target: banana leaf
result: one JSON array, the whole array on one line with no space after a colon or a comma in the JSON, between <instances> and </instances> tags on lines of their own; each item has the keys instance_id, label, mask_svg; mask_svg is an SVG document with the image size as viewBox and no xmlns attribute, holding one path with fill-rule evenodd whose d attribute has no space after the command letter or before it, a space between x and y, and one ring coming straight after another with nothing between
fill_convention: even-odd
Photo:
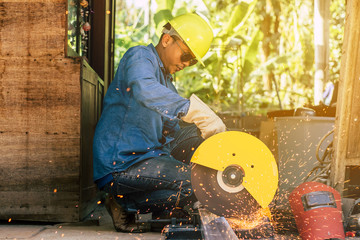
<instances>
[{"instance_id":1,"label":"banana leaf","mask_svg":"<svg viewBox=\"0 0 360 240\"><path fill-rule=\"evenodd\" d=\"M175 2L175 0L156 0L157 6L158 6L158 10L167 9L171 11L173 10Z\"/></svg>"},{"instance_id":2,"label":"banana leaf","mask_svg":"<svg viewBox=\"0 0 360 240\"><path fill-rule=\"evenodd\" d=\"M244 79L247 79L251 72L253 71L257 57L259 44L263 37L263 34L259 29L253 36L251 39L250 45L247 47L244 58L242 68L242 72Z\"/></svg>"}]
</instances>

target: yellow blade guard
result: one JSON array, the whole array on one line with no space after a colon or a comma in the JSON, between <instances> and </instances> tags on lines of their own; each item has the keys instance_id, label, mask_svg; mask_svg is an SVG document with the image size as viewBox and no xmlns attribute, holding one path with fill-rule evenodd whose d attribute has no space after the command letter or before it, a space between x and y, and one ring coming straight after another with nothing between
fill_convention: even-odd
<instances>
[{"instance_id":1,"label":"yellow blade guard","mask_svg":"<svg viewBox=\"0 0 360 240\"><path fill-rule=\"evenodd\" d=\"M243 182L242 184L262 208L267 208L274 197L278 184L278 168L274 157L271 152L263 142L257 138L247 133L235 131L229 131L217 134L205 140L197 149L192 157L191 162L213 169L220 171L224 171L226 167L233 165L240 166L244 172Z\"/></svg>"}]
</instances>

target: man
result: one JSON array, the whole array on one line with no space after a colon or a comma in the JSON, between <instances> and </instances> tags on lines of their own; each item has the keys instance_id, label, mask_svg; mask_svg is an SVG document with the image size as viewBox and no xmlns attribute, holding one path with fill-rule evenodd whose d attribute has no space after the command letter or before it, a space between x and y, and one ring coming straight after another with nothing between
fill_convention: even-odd
<instances>
[{"instance_id":1,"label":"man","mask_svg":"<svg viewBox=\"0 0 360 240\"><path fill-rule=\"evenodd\" d=\"M176 206L182 206L195 200L190 181L190 159L194 151L204 139L219 132L225 131L225 126L219 117L199 99L194 94L189 100L182 97L178 94L172 82L172 74L200 61L209 49L213 36L212 30L205 20L196 14L187 14L174 18L165 25L162 35L157 45L139 46L131 48L126 52L120 62L114 79L110 85L104 100L104 106L101 118L97 125L94 140L94 179L100 189L109 193L105 204L113 220L116 231L129 232L134 231L133 216L130 212L138 212L142 213L151 212L155 214L165 210L170 210ZM195 124L180 129L179 120Z\"/></svg>"}]
</instances>

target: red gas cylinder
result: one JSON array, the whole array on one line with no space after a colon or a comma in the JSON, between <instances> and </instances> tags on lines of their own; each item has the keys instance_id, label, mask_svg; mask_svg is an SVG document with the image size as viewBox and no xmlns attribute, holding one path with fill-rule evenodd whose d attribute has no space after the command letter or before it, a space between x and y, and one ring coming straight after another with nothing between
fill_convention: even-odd
<instances>
[{"instance_id":1,"label":"red gas cylinder","mask_svg":"<svg viewBox=\"0 0 360 240\"><path fill-rule=\"evenodd\" d=\"M341 196L336 190L324 184L316 182L305 182L292 191L289 197L289 200L292 211L295 218L296 225L302 240L314 240L337 239L345 239L345 235L343 226L342 215Z\"/></svg>"}]
</instances>

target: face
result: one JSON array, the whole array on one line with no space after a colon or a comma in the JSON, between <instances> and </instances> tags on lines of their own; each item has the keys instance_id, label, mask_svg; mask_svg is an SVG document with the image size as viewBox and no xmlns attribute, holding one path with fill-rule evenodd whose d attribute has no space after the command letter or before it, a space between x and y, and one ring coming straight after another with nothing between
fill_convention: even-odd
<instances>
[{"instance_id":1,"label":"face","mask_svg":"<svg viewBox=\"0 0 360 240\"><path fill-rule=\"evenodd\" d=\"M163 52L162 56L160 56L162 60L165 67L170 74L172 74L181 70L190 65L190 63L194 63L196 61L192 60L190 60L195 58L193 54L187 46L180 40L167 34L165 34L162 39Z\"/></svg>"}]
</instances>

